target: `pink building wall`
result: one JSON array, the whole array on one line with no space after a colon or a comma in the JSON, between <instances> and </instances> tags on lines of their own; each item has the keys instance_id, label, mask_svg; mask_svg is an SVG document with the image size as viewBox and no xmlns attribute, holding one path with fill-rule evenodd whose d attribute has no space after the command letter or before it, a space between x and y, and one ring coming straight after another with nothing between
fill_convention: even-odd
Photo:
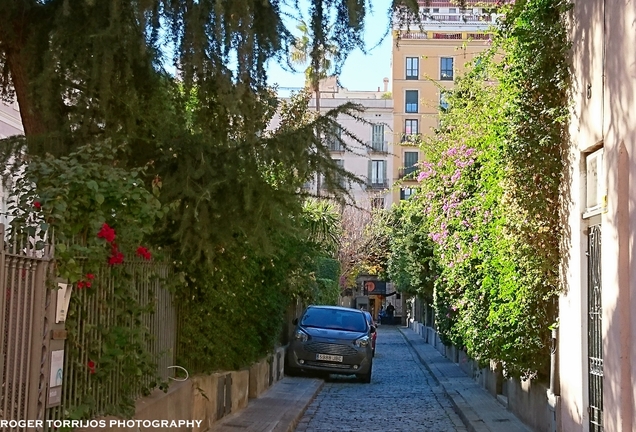
<instances>
[{"instance_id":1,"label":"pink building wall","mask_svg":"<svg viewBox=\"0 0 636 432\"><path fill-rule=\"evenodd\" d=\"M571 19L574 84L570 155L571 159L566 194L572 198L565 204L568 232L565 240L568 247L563 269L566 291L560 300L559 354L561 394L560 417L562 431L589 431L588 343L587 227L600 223L602 233L601 254L603 377L603 424L605 432L636 431L636 312L636 267L633 262L636 251L636 189L631 187L636 175L636 48L636 5L633 1L591 2L575 1ZM603 149L603 173L601 177L606 186L606 209L584 218L586 196L585 155L599 148Z\"/></svg>"}]
</instances>

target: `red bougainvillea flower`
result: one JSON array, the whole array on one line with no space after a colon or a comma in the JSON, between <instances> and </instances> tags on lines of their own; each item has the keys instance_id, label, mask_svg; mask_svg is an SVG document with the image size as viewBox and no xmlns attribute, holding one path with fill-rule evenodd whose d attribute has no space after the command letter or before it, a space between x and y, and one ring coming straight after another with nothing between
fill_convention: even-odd
<instances>
[{"instance_id":1,"label":"red bougainvillea flower","mask_svg":"<svg viewBox=\"0 0 636 432\"><path fill-rule=\"evenodd\" d=\"M136 251L136 255L142 257L147 260L150 260L151 258L151 254L146 247L139 246Z\"/></svg>"},{"instance_id":2,"label":"red bougainvillea flower","mask_svg":"<svg viewBox=\"0 0 636 432\"><path fill-rule=\"evenodd\" d=\"M95 276L93 275L95 274L90 273L86 274L86 278L89 280L94 280Z\"/></svg>"},{"instance_id":3,"label":"red bougainvillea flower","mask_svg":"<svg viewBox=\"0 0 636 432\"><path fill-rule=\"evenodd\" d=\"M83 281L79 281L77 284L77 288L79 289L83 289L86 285L87 284Z\"/></svg>"},{"instance_id":4,"label":"red bougainvillea flower","mask_svg":"<svg viewBox=\"0 0 636 432\"><path fill-rule=\"evenodd\" d=\"M93 374L96 372L95 367L96 369L96 365L94 361L90 360L89 360L87 364L87 366L91 374Z\"/></svg>"},{"instance_id":5,"label":"red bougainvillea flower","mask_svg":"<svg viewBox=\"0 0 636 432\"><path fill-rule=\"evenodd\" d=\"M115 230L112 228L106 223L104 223L101 228L97 235L98 238L102 238L106 240L107 242L111 243L114 241L115 237Z\"/></svg>"},{"instance_id":6,"label":"red bougainvillea flower","mask_svg":"<svg viewBox=\"0 0 636 432\"><path fill-rule=\"evenodd\" d=\"M37 201L35 201L34 200L33 205L37 210L40 210L42 206L41 202Z\"/></svg>"},{"instance_id":7,"label":"red bougainvillea flower","mask_svg":"<svg viewBox=\"0 0 636 432\"><path fill-rule=\"evenodd\" d=\"M93 284L89 281L86 281L85 284L86 288L90 288L92 285Z\"/></svg>"}]
</instances>

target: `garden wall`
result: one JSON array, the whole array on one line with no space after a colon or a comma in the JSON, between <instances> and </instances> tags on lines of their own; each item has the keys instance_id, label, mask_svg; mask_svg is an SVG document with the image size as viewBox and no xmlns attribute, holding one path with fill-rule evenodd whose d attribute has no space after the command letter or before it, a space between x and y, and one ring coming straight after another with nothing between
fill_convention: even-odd
<instances>
[{"instance_id":1,"label":"garden wall","mask_svg":"<svg viewBox=\"0 0 636 432\"><path fill-rule=\"evenodd\" d=\"M480 368L464 351L452 346L444 345L435 329L414 321L410 323L410 328L424 338L427 343L433 346L444 356L460 366L463 371L483 387L504 406L527 425L535 432L553 432L555 425L554 409L550 407L548 400L548 387L541 383L529 380L524 381L517 379L504 379L502 373L497 370L496 364L491 363L490 367Z\"/></svg>"},{"instance_id":2,"label":"garden wall","mask_svg":"<svg viewBox=\"0 0 636 432\"><path fill-rule=\"evenodd\" d=\"M136 402L136 413L132 420L201 421L200 425L193 427L184 426L170 430L189 432L202 432L208 430L213 423L228 415L246 407L249 399L258 397L272 385L284 377L285 347L280 347L273 353L248 368L237 371L219 372L214 374L190 377L187 381L173 382L167 393L156 389L150 396L141 398ZM123 427L110 427L110 420L119 420L112 417L97 419L106 421L106 427L87 428L75 429L81 432L93 432L104 431L127 432L134 429Z\"/></svg>"}]
</instances>

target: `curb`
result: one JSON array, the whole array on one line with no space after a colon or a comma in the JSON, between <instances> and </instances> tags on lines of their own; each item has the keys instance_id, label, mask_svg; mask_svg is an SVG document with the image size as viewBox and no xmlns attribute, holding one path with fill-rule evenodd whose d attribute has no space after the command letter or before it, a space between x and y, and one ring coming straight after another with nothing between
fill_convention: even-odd
<instances>
[{"instance_id":1,"label":"curb","mask_svg":"<svg viewBox=\"0 0 636 432\"><path fill-rule=\"evenodd\" d=\"M421 364L426 368L433 378L436 383L441 387L451 403L453 409L463 422L469 432L489 432L489 430L483 422L483 420L479 419L474 411L466 406L463 410L455 399L455 397L462 398L459 394L455 396L448 391L446 387L440 381L426 361L414 347L408 337L404 333L401 327L397 327L400 333L408 345L411 351L415 353ZM475 420L469 419L467 413L476 418ZM481 422L481 424L474 425L477 422Z\"/></svg>"},{"instance_id":2,"label":"curb","mask_svg":"<svg viewBox=\"0 0 636 432\"><path fill-rule=\"evenodd\" d=\"M311 404L322 389L324 385L324 380L320 380L321 382L317 387L313 394L308 400L306 404L299 410L292 420L285 429L280 429L285 426L279 423L272 432L294 432L300 421L303 417L307 409Z\"/></svg>"},{"instance_id":3,"label":"curb","mask_svg":"<svg viewBox=\"0 0 636 432\"><path fill-rule=\"evenodd\" d=\"M266 392L257 398L250 400L247 407L221 419L210 426L205 432L233 432L241 430L272 432L293 432L299 423L308 407L313 401L324 386L324 380L313 378L303 383L298 381L303 379L285 377L272 385ZM274 394L267 394L272 390Z\"/></svg>"}]
</instances>

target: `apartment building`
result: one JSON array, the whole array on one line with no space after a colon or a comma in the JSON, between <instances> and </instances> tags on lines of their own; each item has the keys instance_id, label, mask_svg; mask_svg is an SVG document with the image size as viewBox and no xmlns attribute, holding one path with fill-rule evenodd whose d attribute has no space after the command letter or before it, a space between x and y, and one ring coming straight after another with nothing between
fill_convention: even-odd
<instances>
[{"instance_id":1,"label":"apartment building","mask_svg":"<svg viewBox=\"0 0 636 432\"><path fill-rule=\"evenodd\" d=\"M0 139L6 138L11 136L24 134L18 105L16 101L8 103L4 102L0 102ZM8 195L8 189L10 189L10 185L5 185L0 181L0 223L7 223L6 215Z\"/></svg>"},{"instance_id":2,"label":"apartment building","mask_svg":"<svg viewBox=\"0 0 636 432\"><path fill-rule=\"evenodd\" d=\"M375 91L352 91L340 86L336 77L331 77L321 81L320 92L320 108L323 113L349 102L361 105L365 110L360 115L364 122L343 114L337 119L342 128L333 132L347 144L346 149L338 139L331 139L329 143L332 157L344 168L364 181L362 185L354 183L344 184L353 198L357 206L367 209L380 208L388 208L393 203L391 194L393 165L393 139L395 135L393 131L393 102L388 93L389 78L385 78L381 86ZM326 193L323 182L317 178L312 182L305 185L313 194L322 195ZM362 141L364 145L341 132L345 129ZM315 100L311 99L309 106L315 110Z\"/></svg>"},{"instance_id":3,"label":"apartment building","mask_svg":"<svg viewBox=\"0 0 636 432\"><path fill-rule=\"evenodd\" d=\"M573 101L570 128L569 168L565 177L567 197L563 202L566 228L564 243L566 247L562 272L566 287L559 301L558 357L559 361L561 430L571 432L623 432L636 430L636 203L633 184L636 178L636 55L633 44L636 35L636 6L632 0L618 0L613 2L573 2L571 21Z\"/></svg>"},{"instance_id":4,"label":"apartment building","mask_svg":"<svg viewBox=\"0 0 636 432\"><path fill-rule=\"evenodd\" d=\"M452 88L455 78L465 70L465 65L488 47L490 36L487 31L497 21L494 11L482 7L491 3L495 5L495 0L482 1L478 3L480 7L468 7L463 9L449 1L421 1L420 15L422 19L422 25L409 28L394 25L392 59L392 94L394 102L394 122L395 140L392 177L401 182L401 187L393 191L393 201L408 198L413 191L418 163L421 161L421 153L416 145L421 134L430 134L438 124L440 110L445 108L444 90Z\"/></svg>"}]
</instances>

